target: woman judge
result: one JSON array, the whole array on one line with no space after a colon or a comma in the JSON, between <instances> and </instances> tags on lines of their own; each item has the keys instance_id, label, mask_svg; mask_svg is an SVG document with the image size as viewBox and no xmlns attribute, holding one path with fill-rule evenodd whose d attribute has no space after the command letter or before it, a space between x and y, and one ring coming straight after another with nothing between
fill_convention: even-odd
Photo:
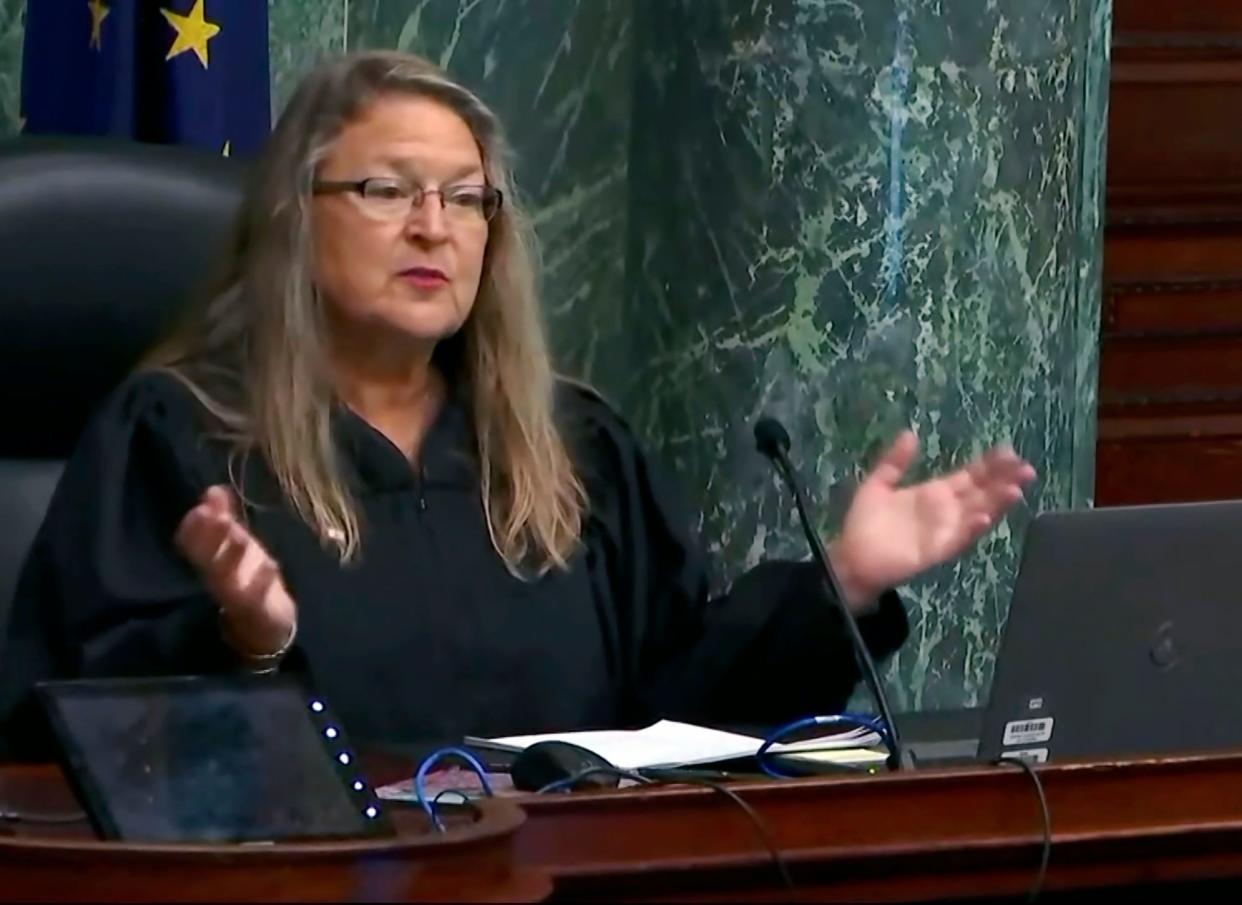
<instances>
[{"instance_id":1,"label":"woman judge","mask_svg":"<svg viewBox=\"0 0 1242 905\"><path fill-rule=\"evenodd\" d=\"M0 709L11 754L32 738L31 684L46 678L306 669L356 739L391 741L639 724L661 716L695 721L768 722L841 708L859 676L847 637L813 563L767 562L741 576L725 596L709 600L703 562L675 497L622 419L589 389L554 379L541 332L530 224L515 201L500 125L478 98L421 58L370 52L333 60L307 76L275 129L244 204L224 281L177 333L115 391L92 419L71 458L20 579L0 666ZM1009 449L995 449L961 470L913 487L898 486L917 449L913 434L900 436L858 490L830 553L867 642L878 657L896 650L908 632L902 605L890 588L962 552L1013 504L1035 472Z\"/></svg>"}]
</instances>

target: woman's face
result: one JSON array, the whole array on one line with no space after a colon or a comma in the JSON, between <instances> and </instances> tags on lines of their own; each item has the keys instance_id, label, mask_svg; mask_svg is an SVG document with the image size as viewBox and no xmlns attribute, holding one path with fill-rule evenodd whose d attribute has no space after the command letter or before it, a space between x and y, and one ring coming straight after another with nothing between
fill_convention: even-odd
<instances>
[{"instance_id":1,"label":"woman's face","mask_svg":"<svg viewBox=\"0 0 1242 905\"><path fill-rule=\"evenodd\" d=\"M433 100L405 94L378 98L342 130L317 173L313 211L314 275L334 326L380 340L388 335L433 344L457 331L470 315L479 287L489 226L478 195L486 182L480 151L470 128L454 111ZM371 180L363 195L342 184Z\"/></svg>"}]
</instances>

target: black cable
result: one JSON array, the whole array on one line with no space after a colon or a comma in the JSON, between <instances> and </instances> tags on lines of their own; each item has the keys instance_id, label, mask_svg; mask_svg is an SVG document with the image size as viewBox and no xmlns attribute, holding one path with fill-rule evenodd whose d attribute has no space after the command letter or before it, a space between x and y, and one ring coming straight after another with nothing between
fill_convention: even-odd
<instances>
[{"instance_id":1,"label":"black cable","mask_svg":"<svg viewBox=\"0 0 1242 905\"><path fill-rule=\"evenodd\" d=\"M0 804L0 822L39 824L44 825L54 825L80 823L87 820L87 815L83 812L59 814L44 814L12 810Z\"/></svg>"},{"instance_id":2,"label":"black cable","mask_svg":"<svg viewBox=\"0 0 1242 905\"><path fill-rule=\"evenodd\" d=\"M658 779L659 771L648 770L646 774L658 782L669 784L687 784L704 786L723 795L739 807L751 823L758 837L768 852L781 881L792 900L796 897L796 888L786 862L773 841L765 823L753 807L735 791L716 781L700 777L671 776L666 779Z\"/></svg>"},{"instance_id":3,"label":"black cable","mask_svg":"<svg viewBox=\"0 0 1242 905\"><path fill-rule=\"evenodd\" d=\"M1035 902L1042 891L1045 882L1050 859L1052 844L1052 836L1050 811L1042 782L1034 768L1026 760L1019 758L1000 758L992 762L994 766L1012 765L1017 767L1027 774L1034 784L1041 811L1043 834L1042 852L1038 872L1028 895L1028 902Z\"/></svg>"},{"instance_id":4,"label":"black cable","mask_svg":"<svg viewBox=\"0 0 1242 905\"><path fill-rule=\"evenodd\" d=\"M586 768L559 780L547 784L536 790L534 794L545 794L550 792L571 789L584 779L597 775L607 775L631 780L644 785L653 783L653 781L635 772L614 767L601 765Z\"/></svg>"},{"instance_id":5,"label":"black cable","mask_svg":"<svg viewBox=\"0 0 1242 905\"><path fill-rule=\"evenodd\" d=\"M455 789L444 789L435 795L431 803L433 814L438 817L438 809L440 805L440 800L443 796L452 794L460 797L462 801L450 804L467 808L471 813L476 822L482 818L482 810L466 791Z\"/></svg>"},{"instance_id":6,"label":"black cable","mask_svg":"<svg viewBox=\"0 0 1242 905\"><path fill-rule=\"evenodd\" d=\"M642 773L605 766L594 766L540 788L536 794L571 788L583 779L598 774L612 775L632 780L640 784L677 785L697 785L706 787L724 796L739 807L750 822L762 844L768 853L782 883L792 899L796 894L796 888L786 862L775 845L765 823L753 807L734 791L715 781L705 778L688 776L683 773L670 771L666 774L660 770L649 768Z\"/></svg>"}]
</instances>

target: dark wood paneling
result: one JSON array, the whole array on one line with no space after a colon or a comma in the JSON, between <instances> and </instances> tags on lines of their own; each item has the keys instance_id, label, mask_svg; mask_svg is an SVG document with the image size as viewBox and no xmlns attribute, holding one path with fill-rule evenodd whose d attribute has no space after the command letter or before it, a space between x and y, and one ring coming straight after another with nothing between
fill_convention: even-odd
<instances>
[{"instance_id":1,"label":"dark wood paneling","mask_svg":"<svg viewBox=\"0 0 1242 905\"><path fill-rule=\"evenodd\" d=\"M1220 332L1242 332L1242 280L1224 281L1201 280L1187 283L1114 282L1105 301L1103 315L1103 329L1112 338L1175 336Z\"/></svg>"},{"instance_id":2,"label":"dark wood paneling","mask_svg":"<svg viewBox=\"0 0 1242 905\"><path fill-rule=\"evenodd\" d=\"M1097 456L1097 497L1113 505L1124 505L1242 498L1242 420L1234 416L1232 425L1217 425L1200 419L1170 420L1156 423L1151 418L1136 419L1137 423L1114 419L1102 427Z\"/></svg>"},{"instance_id":3,"label":"dark wood paneling","mask_svg":"<svg viewBox=\"0 0 1242 905\"><path fill-rule=\"evenodd\" d=\"M1107 293L1111 293L1116 284L1141 282L1155 284L1182 283L1207 280L1226 281L1242 278L1242 229L1220 224L1178 227L1138 228L1108 227L1105 237L1105 276Z\"/></svg>"},{"instance_id":4,"label":"dark wood paneling","mask_svg":"<svg viewBox=\"0 0 1242 905\"><path fill-rule=\"evenodd\" d=\"M1096 498L1099 506L1242 497L1242 1L1198 0L1181 4L1162 0L1115 0L1106 198L1104 301L1101 322L1100 395Z\"/></svg>"},{"instance_id":5,"label":"dark wood paneling","mask_svg":"<svg viewBox=\"0 0 1242 905\"><path fill-rule=\"evenodd\" d=\"M1234 0L1114 0L1114 31L1120 43L1137 38L1148 37L1166 44L1178 35L1196 34L1208 39L1235 36L1242 38L1242 3Z\"/></svg>"},{"instance_id":6,"label":"dark wood paneling","mask_svg":"<svg viewBox=\"0 0 1242 905\"><path fill-rule=\"evenodd\" d=\"M1100 365L1100 401L1184 400L1190 402L1203 398L1242 397L1242 334L1175 337L1160 336L1109 342L1102 347Z\"/></svg>"},{"instance_id":7,"label":"dark wood paneling","mask_svg":"<svg viewBox=\"0 0 1242 905\"><path fill-rule=\"evenodd\" d=\"M1239 114L1239 100L1242 96L1242 44L1214 59L1181 59L1181 51L1162 50L1162 58L1144 58L1141 54L1119 55L1112 68L1110 128L1107 159L1107 211L1109 223L1242 221L1242 118Z\"/></svg>"}]
</instances>

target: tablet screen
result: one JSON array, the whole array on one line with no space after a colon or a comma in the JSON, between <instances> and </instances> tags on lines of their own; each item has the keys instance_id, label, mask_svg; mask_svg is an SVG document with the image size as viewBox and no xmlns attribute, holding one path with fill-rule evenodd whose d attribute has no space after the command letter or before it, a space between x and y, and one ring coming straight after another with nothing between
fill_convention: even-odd
<instances>
[{"instance_id":1,"label":"tablet screen","mask_svg":"<svg viewBox=\"0 0 1242 905\"><path fill-rule=\"evenodd\" d=\"M331 718L326 705L287 677L244 677L228 678L183 678L152 680L116 680L45 683L40 689L73 781L98 830L106 837L138 841L214 842L373 835L391 832L371 789L361 773L340 724Z\"/></svg>"}]
</instances>

